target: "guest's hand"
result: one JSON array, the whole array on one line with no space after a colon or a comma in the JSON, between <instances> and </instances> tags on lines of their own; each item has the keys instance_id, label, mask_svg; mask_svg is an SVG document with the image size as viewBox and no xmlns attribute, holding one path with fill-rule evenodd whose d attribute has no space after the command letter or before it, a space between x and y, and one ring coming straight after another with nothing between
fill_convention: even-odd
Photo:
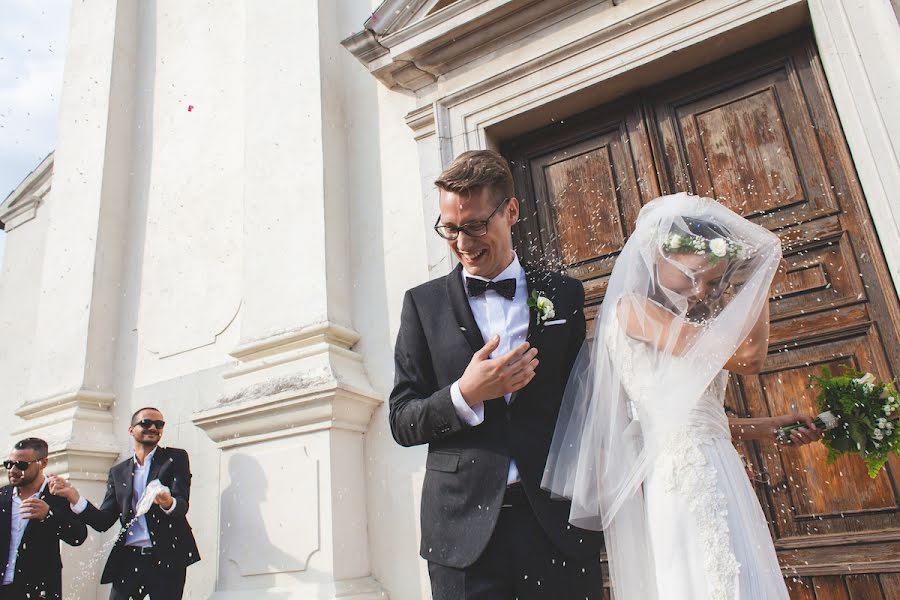
<instances>
[{"instance_id":1,"label":"guest's hand","mask_svg":"<svg viewBox=\"0 0 900 600\"><path fill-rule=\"evenodd\" d=\"M22 501L21 508L22 518L29 520L35 520L42 521L49 515L49 505L41 499L32 497Z\"/></svg>"},{"instance_id":2,"label":"guest's hand","mask_svg":"<svg viewBox=\"0 0 900 600\"><path fill-rule=\"evenodd\" d=\"M158 505L165 510L169 510L173 504L174 500L171 494L168 490L163 490L157 494L153 502Z\"/></svg>"},{"instance_id":3,"label":"guest's hand","mask_svg":"<svg viewBox=\"0 0 900 600\"><path fill-rule=\"evenodd\" d=\"M56 496L62 497L69 501L72 506L77 503L80 497L78 490L71 485L66 479L56 475L50 475L48 478L48 488L50 493Z\"/></svg>"},{"instance_id":4,"label":"guest's hand","mask_svg":"<svg viewBox=\"0 0 900 600\"><path fill-rule=\"evenodd\" d=\"M817 428L812 417L805 415L780 415L772 417L773 431L781 427L797 424L804 424L804 426L792 431L790 435L791 443L795 445L803 445L815 442L820 440L825 430Z\"/></svg>"},{"instance_id":5,"label":"guest's hand","mask_svg":"<svg viewBox=\"0 0 900 600\"><path fill-rule=\"evenodd\" d=\"M503 356L491 360L490 355L499 346L500 340L499 336L495 336L478 351L473 356L463 375L459 381L459 390L465 400L470 406L515 392L526 386L533 378L538 364L536 348L531 348L529 342L524 342Z\"/></svg>"}]
</instances>

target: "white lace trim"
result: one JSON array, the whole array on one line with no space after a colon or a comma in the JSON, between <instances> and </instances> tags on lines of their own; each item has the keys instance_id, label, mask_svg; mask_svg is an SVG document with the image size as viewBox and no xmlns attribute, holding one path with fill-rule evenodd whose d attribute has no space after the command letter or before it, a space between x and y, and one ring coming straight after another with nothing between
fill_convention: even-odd
<instances>
[{"instance_id":1,"label":"white lace trim","mask_svg":"<svg viewBox=\"0 0 900 600\"><path fill-rule=\"evenodd\" d=\"M701 444L708 443L717 437L703 427L691 426L669 437L661 450L657 465L668 493L676 493L686 499L697 520L700 541L703 547L705 570L711 600L734 600L736 596L736 583L741 569L731 546L727 516L727 499L717 486L717 471L709 463L701 448Z\"/></svg>"}]
</instances>

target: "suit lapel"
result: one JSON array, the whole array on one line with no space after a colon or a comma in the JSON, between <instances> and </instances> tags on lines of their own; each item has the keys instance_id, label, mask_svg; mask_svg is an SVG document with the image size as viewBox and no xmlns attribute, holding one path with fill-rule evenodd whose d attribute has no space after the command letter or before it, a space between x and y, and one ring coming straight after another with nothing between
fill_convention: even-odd
<instances>
[{"instance_id":1,"label":"suit lapel","mask_svg":"<svg viewBox=\"0 0 900 600\"><path fill-rule=\"evenodd\" d=\"M10 486L6 486L0 489L0 556L6 556L6 560L0 561L0 568L6 565L9 559L8 554L11 531L12 503L12 494L15 490Z\"/></svg>"},{"instance_id":2,"label":"suit lapel","mask_svg":"<svg viewBox=\"0 0 900 600\"><path fill-rule=\"evenodd\" d=\"M150 464L147 479L147 483L158 478L161 469L165 462L165 449L163 448L157 447Z\"/></svg>"},{"instance_id":3,"label":"suit lapel","mask_svg":"<svg viewBox=\"0 0 900 600\"><path fill-rule=\"evenodd\" d=\"M447 291L452 311L458 326L471 347L474 354L484 346L485 341L475 319L468 301L468 297L463 282L462 267L460 263L447 277Z\"/></svg>"},{"instance_id":4,"label":"suit lapel","mask_svg":"<svg viewBox=\"0 0 900 600\"><path fill-rule=\"evenodd\" d=\"M548 289L549 283L546 272L535 269L524 263L522 265L525 275L527 290L527 298L535 291L544 296L553 299L550 290ZM544 350L540 347L545 327L538 320L538 311L534 308L529 306L529 316L528 329L526 340L531 346L538 349L538 359L540 360L541 354ZM513 393L511 397L511 405L523 393L527 392L528 386Z\"/></svg>"},{"instance_id":5,"label":"suit lapel","mask_svg":"<svg viewBox=\"0 0 900 600\"><path fill-rule=\"evenodd\" d=\"M123 489L124 495L120 500L120 509L121 513L125 518L126 522L131 520L133 511L132 504L132 500L134 488L134 475L133 471L134 463L134 456L121 463L120 479L124 482Z\"/></svg>"},{"instance_id":6,"label":"suit lapel","mask_svg":"<svg viewBox=\"0 0 900 600\"><path fill-rule=\"evenodd\" d=\"M546 272L539 271L527 265L523 265L527 286L527 297L531 297L531 294L535 291L553 301L553 295L552 291L548 289L549 283ZM528 331L526 339L532 346L538 346L545 327L538 319L538 311L534 308L529 306L529 316Z\"/></svg>"},{"instance_id":7,"label":"suit lapel","mask_svg":"<svg viewBox=\"0 0 900 600\"><path fill-rule=\"evenodd\" d=\"M20 550L29 540L29 535L33 528L37 526L38 521L29 519L26 523L19 546ZM47 503L46 496L49 494L48 485L46 482L43 488L39 493L37 497Z\"/></svg>"}]
</instances>

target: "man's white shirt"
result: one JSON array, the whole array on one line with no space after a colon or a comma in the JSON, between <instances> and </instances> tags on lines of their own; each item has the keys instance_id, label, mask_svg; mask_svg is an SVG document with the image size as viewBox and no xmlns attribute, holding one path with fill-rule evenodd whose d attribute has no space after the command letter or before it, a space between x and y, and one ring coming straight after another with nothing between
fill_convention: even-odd
<instances>
[{"instance_id":1,"label":"man's white shirt","mask_svg":"<svg viewBox=\"0 0 900 600\"><path fill-rule=\"evenodd\" d=\"M135 510L147 486L150 467L157 448L153 449L145 458L143 464L139 463L136 456L132 455L133 465L133 476L132 509ZM144 548L153 547L146 521L146 516L142 515L131 523L126 534L125 545ZM80 497L77 503L70 506L74 514L80 514L87 508L87 501L84 497ZM167 515L174 511L177 499L173 498L173 502L169 509L163 509Z\"/></svg>"},{"instance_id":2,"label":"man's white shirt","mask_svg":"<svg viewBox=\"0 0 900 600\"><path fill-rule=\"evenodd\" d=\"M18 491L14 487L11 491L12 495L11 521L8 562L7 568L3 578L2 585L10 585L13 581L18 550L29 520L23 517L21 507L23 500L19 496ZM38 498L47 485L47 480L45 479L39 490L29 498Z\"/></svg>"},{"instance_id":3,"label":"man's white shirt","mask_svg":"<svg viewBox=\"0 0 900 600\"><path fill-rule=\"evenodd\" d=\"M516 279L516 289L514 298L510 301L493 290L486 290L484 294L474 297L466 296L484 340L489 340L498 334L500 338L499 345L489 357L494 358L502 356L526 340L530 316L527 300L527 283L524 270L514 253L511 264L494 278L490 280L470 274L463 268L461 273L465 290L467 288L465 278L480 279L486 281L499 281L509 279ZM451 386L451 398L457 413L461 420L471 426L480 425L484 420L484 404L479 403L470 407L462 395L458 381ZM507 485L521 480L515 461L511 459L508 472ZM508 404L511 400L511 395L506 393L505 398Z\"/></svg>"}]
</instances>

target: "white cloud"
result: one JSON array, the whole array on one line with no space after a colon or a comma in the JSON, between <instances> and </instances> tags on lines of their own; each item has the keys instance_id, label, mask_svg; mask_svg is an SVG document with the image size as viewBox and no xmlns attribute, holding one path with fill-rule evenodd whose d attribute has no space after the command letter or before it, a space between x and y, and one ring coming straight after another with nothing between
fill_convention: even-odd
<instances>
[{"instance_id":1,"label":"white cloud","mask_svg":"<svg viewBox=\"0 0 900 600\"><path fill-rule=\"evenodd\" d=\"M56 140L58 104L62 80L69 20L70 0L0 0L0 82L0 202L43 160L53 148Z\"/></svg>"}]
</instances>

